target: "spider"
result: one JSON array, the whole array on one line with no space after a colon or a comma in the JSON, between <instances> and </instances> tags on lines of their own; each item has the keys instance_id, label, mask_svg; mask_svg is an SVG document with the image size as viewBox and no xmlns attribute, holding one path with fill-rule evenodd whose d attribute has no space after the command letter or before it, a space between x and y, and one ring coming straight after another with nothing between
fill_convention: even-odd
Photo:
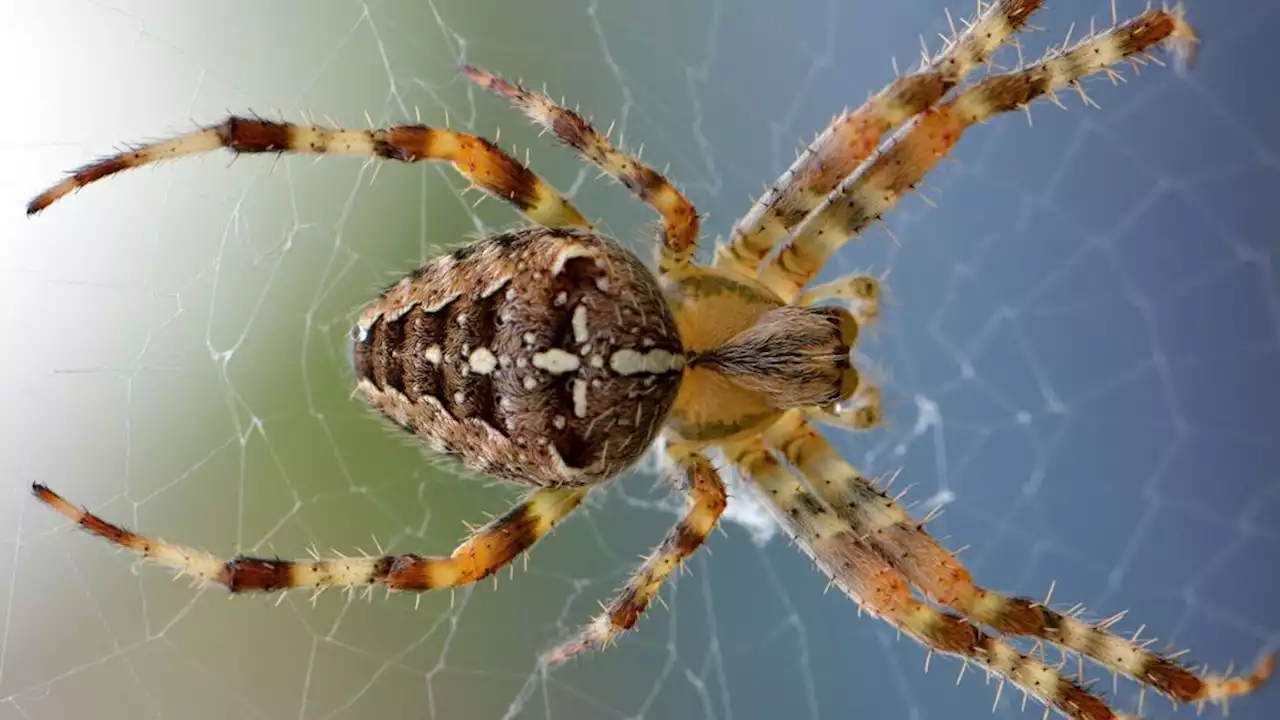
<instances>
[{"instance_id":1,"label":"spider","mask_svg":"<svg viewBox=\"0 0 1280 720\"><path fill-rule=\"evenodd\" d=\"M465 77L505 99L657 211L658 273L603 234L549 184L485 138L421 124L357 131L239 116L88 164L32 200L27 213L35 214L69 193L123 170L210 151L350 155L410 162L446 160L480 189L515 206L532 224L488 237L435 259L388 288L362 312L352 332L351 353L358 389L372 406L435 449L481 474L533 488L513 509L477 530L448 556L336 557L294 561L240 555L229 559L134 533L69 503L44 485L34 485L35 497L90 533L201 581L221 584L234 593L343 586L418 592L475 583L514 561L581 504L590 490L617 476L657 443L683 478L689 508L598 617L542 658L548 666L609 643L634 627L669 575L699 549L726 507L728 495L711 455L719 452L818 567L860 607L936 652L953 655L1014 686L1066 717L1093 720L1121 717L1103 699L1036 654L1024 654L1009 638L1052 644L1183 703L1221 702L1259 688L1275 665L1269 656L1248 676L1202 674L1109 630L1119 615L1093 624L1039 602L978 586L967 569L875 482L843 459L816 428L819 423L863 431L880 423L880 393L849 360L860 329L879 314L881 283L869 275L852 275L809 288L825 261L892 209L973 125L1069 88L1096 72L1117 79L1114 64L1143 62L1162 45L1188 60L1197 38L1180 9L1151 9L1099 31L1015 69L965 81L1026 26L1041 0L998 0L986 6L916 72L898 77L856 110L840 114L717 245L711 266L692 262L701 220L690 201L660 173L616 148L577 113L479 68L463 66Z\"/></svg>"}]
</instances>

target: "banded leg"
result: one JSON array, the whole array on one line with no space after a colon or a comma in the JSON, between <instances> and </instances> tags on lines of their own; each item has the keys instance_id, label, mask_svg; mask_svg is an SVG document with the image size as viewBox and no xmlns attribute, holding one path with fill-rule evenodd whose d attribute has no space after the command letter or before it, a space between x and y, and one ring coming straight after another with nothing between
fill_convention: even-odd
<instances>
[{"instance_id":1,"label":"banded leg","mask_svg":"<svg viewBox=\"0 0 1280 720\"><path fill-rule=\"evenodd\" d=\"M241 556L225 559L199 549L194 549L137 534L76 507L43 485L33 485L35 497L88 532L113 544L136 552L145 559L200 581L222 585L233 593L286 591L291 589L385 585L389 590L420 591L468 585L491 575L533 546L583 501L587 489L539 489L502 516L479 529L447 557L424 557L410 554L376 557L345 557L296 561Z\"/></svg>"},{"instance_id":2,"label":"banded leg","mask_svg":"<svg viewBox=\"0 0 1280 720\"><path fill-rule=\"evenodd\" d=\"M753 277L762 261L849 174L874 152L886 134L910 118L933 106L977 67L988 62L996 50L1013 37L1042 4L1042 0L996 0L984 10L917 73L899 77L855 110L839 115L733 228L729 243L717 245L715 263Z\"/></svg>"},{"instance_id":3,"label":"banded leg","mask_svg":"<svg viewBox=\"0 0 1280 720\"><path fill-rule=\"evenodd\" d=\"M533 172L486 139L459 132L420 125L400 125L384 129L344 130L230 115L226 120L171 139L136 146L128 151L90 163L70 173L68 177L32 199L27 208L28 215L35 214L71 192L125 170L225 148L235 153L257 153L364 156L407 162L438 160L450 162L459 172L482 190L514 206L536 223L548 227L589 227L589 223L569 201Z\"/></svg>"},{"instance_id":4,"label":"banded leg","mask_svg":"<svg viewBox=\"0 0 1280 720\"><path fill-rule=\"evenodd\" d=\"M535 123L549 131L562 143L576 150L586 159L623 184L643 201L653 207L662 216L660 268L664 273L687 266L690 262L698 240L700 219L693 205L667 178L639 160L614 148L607 138L596 131L588 121L575 111L559 106L544 94L529 91L490 72L465 65L461 70L472 82L505 98Z\"/></svg>"},{"instance_id":5,"label":"banded leg","mask_svg":"<svg viewBox=\"0 0 1280 720\"><path fill-rule=\"evenodd\" d=\"M942 612L915 598L901 573L886 562L882 555L861 541L848 523L805 487L804 483L784 469L765 446L759 442L734 448L727 453L750 482L744 483L835 586L871 615L880 617L930 650L976 663L1001 680L1001 689L1006 681L1067 717L1076 720L1113 720L1120 717L1103 700L1061 674L1059 670L1022 653L1001 639L989 635L973 624L953 614Z\"/></svg>"},{"instance_id":6,"label":"banded leg","mask_svg":"<svg viewBox=\"0 0 1280 720\"><path fill-rule=\"evenodd\" d=\"M605 647L626 631L634 627L669 575L695 553L715 527L727 504L726 490L716 470L709 460L700 454L693 454L680 459L686 470L687 490L691 503L686 515L673 527L664 540L643 563L627 584L594 620L581 629L577 635L544 655L543 662L549 665L558 664L589 649Z\"/></svg>"},{"instance_id":7,"label":"banded leg","mask_svg":"<svg viewBox=\"0 0 1280 720\"><path fill-rule=\"evenodd\" d=\"M1194 45L1196 35L1179 10L1149 10L1136 17L1057 52L1026 68L989 77L965 89L952 99L921 114L886 149L851 173L797 228L792 239L760 273L760 280L788 301L818 273L827 258L885 214L951 150L965 130L1000 113L1021 109L1040 97L1054 98L1056 93L1097 72L1115 73L1110 67L1126 60L1137 60L1161 44L1173 44L1178 52L1189 53Z\"/></svg>"},{"instance_id":8,"label":"banded leg","mask_svg":"<svg viewBox=\"0 0 1280 720\"><path fill-rule=\"evenodd\" d=\"M918 521L851 465L796 411L790 411L766 432L766 440L791 462L858 537L881 554L916 588L933 600L954 609L973 622L988 626L1005 635L1034 637L1073 651L1182 703L1219 702L1256 690L1271 672L1273 660L1268 657L1250 677L1234 677L1210 675L1201 676L1173 660L1145 649L1151 643L1128 640L1109 631L1107 621L1092 625L1073 616L1059 613L1032 599L1008 596L976 585L965 565L924 530L925 522Z\"/></svg>"}]
</instances>

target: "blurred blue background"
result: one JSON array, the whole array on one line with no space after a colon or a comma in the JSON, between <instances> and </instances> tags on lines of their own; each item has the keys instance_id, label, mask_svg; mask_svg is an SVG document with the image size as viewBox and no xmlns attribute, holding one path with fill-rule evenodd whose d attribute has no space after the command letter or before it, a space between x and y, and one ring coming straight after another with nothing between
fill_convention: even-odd
<instances>
[{"instance_id":1,"label":"blurred blue background","mask_svg":"<svg viewBox=\"0 0 1280 720\"><path fill-rule=\"evenodd\" d=\"M632 636L542 678L534 657L588 618L675 519L643 472L620 480L534 552L526 570L464 592L348 603L339 593L228 600L218 589L198 591L72 530L27 495L33 480L145 532L219 551L304 556L306 547L420 552L447 552L485 512L501 513L518 491L450 477L353 398L345 344L354 313L380 288L448 245L516 222L505 206L476 200L446 168L362 165L358 160L211 156L113 178L27 221L26 199L68 170L126 141L158 137L243 110L359 126L415 119L501 137L611 232L642 247L648 211L454 74L463 59L564 95L678 181L721 235L830 117L883 84L948 26L939 0L656 1L201 3L57 0L13 6L0 49L12 109L0 119L7 169L0 177L0 317L10 329L0 388L0 718L146 718L986 718L996 690L973 671L955 688L958 662L935 658L926 676L923 650L858 613L781 537L759 546L742 526L729 522ZM907 199L888 223L842 251L828 272L887 271L894 303L859 349L887 387L890 427L868 434L831 436L867 472L901 472L911 500L948 506L933 526L987 584L1012 592L1086 604L1098 617L1131 608L1120 628L1164 639L1218 670L1280 648L1275 599L1280 588L1280 294L1275 251L1280 220L1280 106L1271 65L1280 9L1274 2L1188 2L1205 42L1192 74L1150 65L1119 88L1101 79L1088 84L1099 111L1066 96L1067 112L1046 104L974 130L931 179L930 200ZM1066 1L1044 10L1024 45L1029 57L1064 37L1070 23L1109 19L1109 3ZM1236 720L1277 717L1280 693L1274 687L1231 706ZM996 716L1039 717L1007 691ZM1148 717L1193 716L1150 696ZM1137 690L1121 681L1116 702L1131 711ZM1119 0L1122 16L1143 9L1137 0Z\"/></svg>"}]
</instances>

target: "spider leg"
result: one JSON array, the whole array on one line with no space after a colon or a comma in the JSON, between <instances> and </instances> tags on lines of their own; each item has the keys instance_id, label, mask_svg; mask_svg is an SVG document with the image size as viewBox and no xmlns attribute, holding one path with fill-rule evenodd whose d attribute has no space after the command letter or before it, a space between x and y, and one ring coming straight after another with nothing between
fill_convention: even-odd
<instances>
[{"instance_id":1,"label":"spider leg","mask_svg":"<svg viewBox=\"0 0 1280 720\"><path fill-rule=\"evenodd\" d=\"M265 120L254 117L230 116L221 122L174 138L136 146L125 152L100 159L71 172L66 178L29 201L27 215L36 214L67 194L121 171L224 148L236 153L281 153L375 157L404 162L438 160L447 161L479 188L512 205L536 223L548 227L589 227L589 223L569 201L540 177L486 139L451 130L418 125L401 125L383 129L348 130Z\"/></svg>"},{"instance_id":2,"label":"spider leg","mask_svg":"<svg viewBox=\"0 0 1280 720\"><path fill-rule=\"evenodd\" d=\"M727 497L725 488L715 468L707 458L699 454L690 454L679 460L685 468L690 507L685 516L673 527L664 540L646 559L616 596L594 620L582 628L577 635L545 654L542 661L549 665L558 664L589 649L607 646L624 632L634 627L669 575L697 551L714 528L726 506Z\"/></svg>"},{"instance_id":3,"label":"spider leg","mask_svg":"<svg viewBox=\"0 0 1280 720\"><path fill-rule=\"evenodd\" d=\"M426 557L410 554L376 557L344 557L298 561L240 556L227 559L205 552L137 534L77 507L41 484L32 486L36 498L90 533L112 544L136 552L145 559L201 581L223 585L233 593L286 591L290 589L384 585L392 590L421 591L465 585L490 576L530 548L583 501L588 490L581 488L545 488L534 491L515 507L478 530L447 557Z\"/></svg>"},{"instance_id":4,"label":"spider leg","mask_svg":"<svg viewBox=\"0 0 1280 720\"><path fill-rule=\"evenodd\" d=\"M620 182L661 215L663 223L659 238L662 245L660 268L664 273L687 266L690 262L698 240L700 219L693 205L668 179L638 159L619 151L584 118L577 112L558 105L544 94L529 91L490 72L470 66L463 66L462 71L470 81L505 98L534 122L549 131L561 142L579 152L583 157Z\"/></svg>"},{"instance_id":5,"label":"spider leg","mask_svg":"<svg viewBox=\"0 0 1280 720\"><path fill-rule=\"evenodd\" d=\"M807 489L803 482L784 468L764 444L758 441L728 449L727 454L748 481L744 483L830 580L831 585L841 590L864 610L879 617L931 650L975 663L1000 679L1001 687L1007 681L1064 716L1076 720L1114 720L1121 717L1100 698L1062 674L1059 669L1020 652L1003 639L986 634L979 627L954 614L943 612L914 597L901 572L889 564L880 552L863 542L847 522Z\"/></svg>"},{"instance_id":6,"label":"spider leg","mask_svg":"<svg viewBox=\"0 0 1280 720\"><path fill-rule=\"evenodd\" d=\"M1273 659L1267 658L1250 677L1199 675L1171 658L1146 650L1148 643L1127 639L1108 631L1109 623L1089 624L1069 614L1059 613L1032 599L1008 596L976 585L965 566L925 530L923 522L913 519L904 509L843 458L805 419L801 411L789 411L766 432L766 439L815 487L822 498L849 528L886 559L908 581L928 597L959 612L972 621L986 625L1005 635L1035 637L1075 652L1154 689L1180 703L1224 702L1230 698L1255 691L1271 672Z\"/></svg>"},{"instance_id":7,"label":"spider leg","mask_svg":"<svg viewBox=\"0 0 1280 720\"><path fill-rule=\"evenodd\" d=\"M1184 19L1181 10L1151 10L1051 54L1039 62L1019 70L989 76L967 88L947 102L931 108L907 125L888 147L847 176L798 226L792 239L760 273L760 280L788 301L816 275L828 257L884 215L952 149L965 130L1000 113L1021 109L1040 97L1055 98L1055 92L1078 85L1083 78L1097 72L1115 73L1109 67L1127 60L1137 60L1161 44L1171 44L1182 53L1190 52L1195 40L1194 32Z\"/></svg>"},{"instance_id":8,"label":"spider leg","mask_svg":"<svg viewBox=\"0 0 1280 720\"><path fill-rule=\"evenodd\" d=\"M734 227L728 244L717 244L715 264L752 276L774 247L785 240L810 211L819 206L843 179L875 151L885 134L905 121L933 106L978 66L988 63L995 51L1015 35L1042 4L1042 0L997 0L984 10L940 52L915 73L899 77L851 113L847 110L835 118L786 172L785 171Z\"/></svg>"}]
</instances>

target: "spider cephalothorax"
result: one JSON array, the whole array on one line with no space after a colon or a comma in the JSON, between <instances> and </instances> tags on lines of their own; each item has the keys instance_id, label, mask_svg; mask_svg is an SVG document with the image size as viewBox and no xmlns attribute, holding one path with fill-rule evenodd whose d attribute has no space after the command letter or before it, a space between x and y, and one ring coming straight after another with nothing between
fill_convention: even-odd
<instances>
[{"instance_id":1,"label":"spider cephalothorax","mask_svg":"<svg viewBox=\"0 0 1280 720\"><path fill-rule=\"evenodd\" d=\"M1249 676L1204 675L1109 630L1114 619L1096 623L978 585L963 564L876 483L844 460L814 426L819 422L863 431L880 421L879 391L861 378L849 357L860 327L879 316L880 286L872 275L852 275L807 288L828 258L890 210L977 123L1079 85L1082 79L1171 44L1185 58L1197 40L1179 10L1150 10L1014 70L962 85L1026 24L1041 0L995 0L915 73L898 78L856 110L840 115L735 226L709 268L692 264L700 220L692 204L658 172L616 149L578 114L482 70L463 68L469 79L501 95L661 213L659 275L619 245L601 236L566 198L491 142L465 133L415 124L359 132L239 117L89 164L30 202L33 214L75 189L128 168L222 147L238 153L348 154L407 162L449 161L475 185L522 211L535 227L486 238L426 265L387 290L363 312L353 333L352 358L358 386L370 403L441 452L455 455L474 471L536 488L510 511L479 529L448 556L339 557L296 561L240 556L228 559L138 535L77 508L41 484L34 487L37 498L99 537L199 579L222 584L234 592L382 585L392 590L423 591L475 582L505 566L544 536L597 486L627 468L661 434L667 455L683 472L690 508L599 617L544 658L553 663L609 642L635 625L668 576L700 547L726 508L727 492L708 456L718 450L741 475L744 484L838 588L865 609L935 651L961 657L1070 718L1104 720L1121 717L1098 696L1037 654L1027 655L1004 636L1053 644L1183 703L1222 702L1258 688L1274 667L1269 657ZM850 309L817 305L831 299L848 301Z\"/></svg>"}]
</instances>

